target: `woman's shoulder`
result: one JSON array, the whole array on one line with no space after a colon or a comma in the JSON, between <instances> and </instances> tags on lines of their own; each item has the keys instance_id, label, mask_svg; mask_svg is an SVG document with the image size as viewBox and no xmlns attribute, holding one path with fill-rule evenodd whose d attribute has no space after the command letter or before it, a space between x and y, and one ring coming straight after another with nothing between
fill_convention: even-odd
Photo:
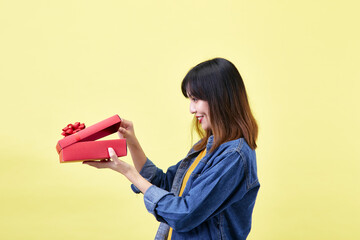
<instances>
[{"instance_id":1,"label":"woman's shoulder","mask_svg":"<svg viewBox=\"0 0 360 240\"><path fill-rule=\"evenodd\" d=\"M244 138L240 138L238 139L232 140L224 143L219 146L218 150L223 153L225 154L232 153L237 153L241 155L255 154L255 150L251 149L247 142L246 142Z\"/></svg>"},{"instance_id":2,"label":"woman's shoulder","mask_svg":"<svg viewBox=\"0 0 360 240\"><path fill-rule=\"evenodd\" d=\"M234 160L242 162L242 164L248 167L253 165L256 169L256 155L255 150L251 149L249 145L247 143L244 138L240 138L238 139L232 140L221 144L215 152L214 157L219 159L219 161L222 161L227 158L231 158L231 161L235 161Z\"/></svg>"},{"instance_id":3,"label":"woman's shoulder","mask_svg":"<svg viewBox=\"0 0 360 240\"><path fill-rule=\"evenodd\" d=\"M251 149L244 138L240 138L226 142L222 144L216 149L212 152L210 152L213 142L213 136L211 136L208 140L207 146L206 147L207 151L207 155L212 155L208 157L213 158L219 158L217 157L223 158L221 157L232 155L232 156L237 155L239 159L243 158L247 159L249 158L256 159L256 157L255 150ZM201 150L194 150L193 146L189 152L188 151L187 157L189 157L194 154L198 154ZM198 144L201 140L199 142L194 145Z\"/></svg>"}]
</instances>

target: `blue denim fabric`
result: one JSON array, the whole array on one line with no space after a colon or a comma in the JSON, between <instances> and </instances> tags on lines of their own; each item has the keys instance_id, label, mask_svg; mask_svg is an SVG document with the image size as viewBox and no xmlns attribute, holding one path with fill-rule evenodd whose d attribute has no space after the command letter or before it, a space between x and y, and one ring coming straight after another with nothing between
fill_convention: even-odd
<instances>
[{"instance_id":1,"label":"blue denim fabric","mask_svg":"<svg viewBox=\"0 0 360 240\"><path fill-rule=\"evenodd\" d=\"M200 152L191 149L187 156L176 165L169 168L165 174L162 170L158 168L148 159L140 173L145 178L153 184L144 195L145 208L161 222L155 239L166 239L169 231L169 226L173 227L172 239L245 239L251 230L251 218L258 190L260 186L257 175L256 154L242 138L224 143L213 152L208 153L213 143L213 136L211 136L206 147L208 152L192 172L181 197L178 196L183 178L188 168ZM138 189L132 184L133 192L140 193Z\"/></svg>"}]
</instances>

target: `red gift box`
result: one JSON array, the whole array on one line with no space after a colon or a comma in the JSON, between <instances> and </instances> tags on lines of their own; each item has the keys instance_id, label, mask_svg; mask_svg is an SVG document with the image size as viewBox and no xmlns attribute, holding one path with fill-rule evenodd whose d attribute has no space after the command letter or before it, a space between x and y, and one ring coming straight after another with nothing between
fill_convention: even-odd
<instances>
[{"instance_id":1,"label":"red gift box","mask_svg":"<svg viewBox=\"0 0 360 240\"><path fill-rule=\"evenodd\" d=\"M88 160L96 160L110 158L108 152L108 148L110 147L114 149L118 157L127 155L127 148L125 139L108 140L98 141L94 141L96 140L116 132L120 128L121 118L117 115L115 115L91 126L81 130L58 141L56 148L60 159L60 163L69 162L83 161Z\"/></svg>"}]
</instances>

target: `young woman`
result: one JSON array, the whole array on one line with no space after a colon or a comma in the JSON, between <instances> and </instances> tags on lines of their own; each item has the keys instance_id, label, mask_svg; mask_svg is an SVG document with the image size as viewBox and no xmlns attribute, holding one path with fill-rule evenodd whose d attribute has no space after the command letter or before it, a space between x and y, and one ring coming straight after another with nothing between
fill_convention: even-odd
<instances>
[{"instance_id":1,"label":"young woman","mask_svg":"<svg viewBox=\"0 0 360 240\"><path fill-rule=\"evenodd\" d=\"M183 81L181 87L183 95L190 100L190 111L194 116L194 127L200 136L201 140L195 144L185 158L176 165L169 168L166 173L154 165L145 155L135 135L132 122L123 119L119 131L120 137L126 139L134 163L134 167L118 159L112 148L108 150L112 160L104 160L100 162L83 162L89 165L99 168L109 168L121 173L133 183L132 188L136 193L143 192L146 209L155 216L157 220L161 222L155 239L246 239L251 227L251 217L257 194L260 186L257 175L256 156L255 152L258 129L257 124L252 114L243 81L236 67L230 61L220 58L216 58L197 65L188 72Z\"/></svg>"}]
</instances>

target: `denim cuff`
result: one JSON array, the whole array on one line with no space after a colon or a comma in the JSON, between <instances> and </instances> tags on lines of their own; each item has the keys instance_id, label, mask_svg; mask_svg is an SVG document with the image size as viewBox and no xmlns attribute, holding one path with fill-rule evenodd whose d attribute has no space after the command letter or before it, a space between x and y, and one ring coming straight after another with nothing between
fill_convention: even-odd
<instances>
[{"instance_id":1,"label":"denim cuff","mask_svg":"<svg viewBox=\"0 0 360 240\"><path fill-rule=\"evenodd\" d=\"M155 209L159 200L161 200L164 196L172 194L172 193L169 192L158 187L154 185L151 185L147 190L144 195L144 202L147 209L147 210L157 218L156 214L155 213Z\"/></svg>"},{"instance_id":2,"label":"denim cuff","mask_svg":"<svg viewBox=\"0 0 360 240\"><path fill-rule=\"evenodd\" d=\"M147 157L147 160L140 172L140 175L146 179L147 181L151 182L151 181L154 177L156 173L157 169L157 168ZM139 194L141 191L133 184L131 184L131 188L135 193Z\"/></svg>"}]
</instances>

